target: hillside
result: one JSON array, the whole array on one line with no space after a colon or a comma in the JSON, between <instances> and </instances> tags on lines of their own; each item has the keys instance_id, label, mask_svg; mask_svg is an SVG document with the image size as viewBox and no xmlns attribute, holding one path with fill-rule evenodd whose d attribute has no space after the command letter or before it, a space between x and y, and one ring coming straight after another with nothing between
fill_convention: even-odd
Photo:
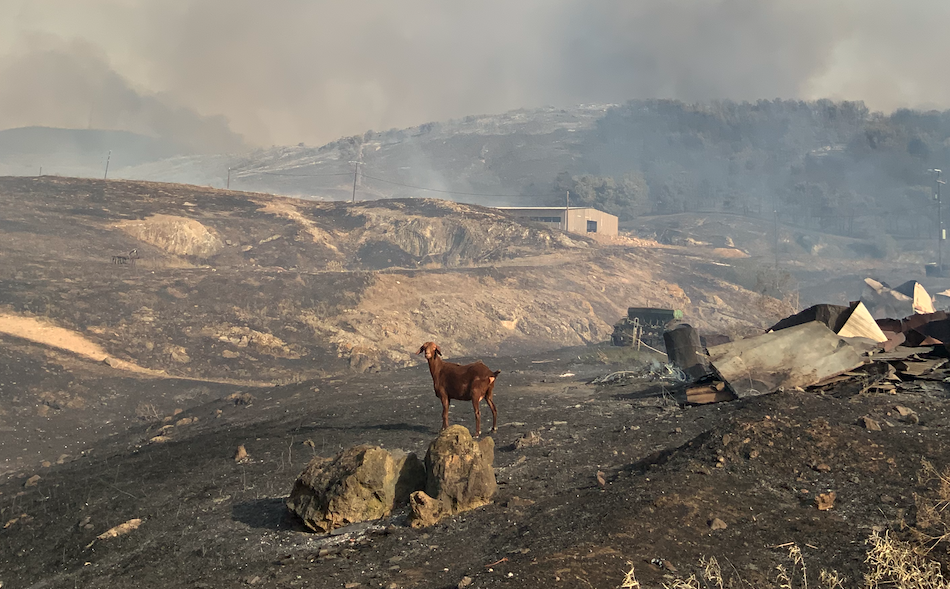
<instances>
[{"instance_id":1,"label":"hillside","mask_svg":"<svg viewBox=\"0 0 950 589\"><path fill-rule=\"evenodd\" d=\"M227 158L203 156L177 157L117 171L118 177L207 184L224 188L231 167L231 186L243 189L325 199L349 200L352 194L353 161L361 160L364 170L358 189L360 199L427 196L490 205L524 202L520 196L532 182L549 183L561 170L578 168L578 158L584 158L586 136L609 109L609 104L561 109L557 108L524 109L497 115L468 116L463 119L428 123L415 127L382 132L368 131L362 135L344 138L319 147L301 145L273 147Z\"/></svg>"},{"instance_id":2,"label":"hillside","mask_svg":"<svg viewBox=\"0 0 950 589\"><path fill-rule=\"evenodd\" d=\"M0 178L0 332L31 349L51 348L55 364L71 367L63 373L32 372L30 393L8 390L0 398L3 412L27 423L35 419L61 425L90 414L96 406L85 379L110 379L109 372L148 380L175 378L218 385L259 386L358 372L374 372L415 365L419 344L432 339L454 356L521 354L606 341L628 306L667 306L683 309L689 322L708 332L737 334L755 332L791 311L787 305L716 277L713 263L697 272L698 260L717 261L716 253L628 241L609 246L534 224L523 224L493 209L425 199L388 200L362 203L316 203L261 194L223 191L181 185L46 178ZM119 403L126 417L157 401L152 398ZM93 375L77 380L68 372L88 361L100 363ZM34 411L39 397L57 408L41 416ZM135 264L113 262L137 249ZM103 359L113 367L102 375Z\"/></svg>"},{"instance_id":3,"label":"hillside","mask_svg":"<svg viewBox=\"0 0 950 589\"><path fill-rule=\"evenodd\" d=\"M799 576L788 542L804 551L809 573L837 570L845 587L860 587L869 537L888 531L891 550L927 523L924 509L940 492L921 473L921 458L945 469L949 409L940 381L907 379L889 393L866 389L871 373L821 389L793 391L700 407L679 407L668 394L672 383L651 369L664 355L604 345L611 326L629 306L672 306L703 333L752 334L797 309L752 289L774 274L762 259L763 228L752 223L722 226L722 219L684 215L653 222L668 243L624 237L601 242L514 220L492 209L432 199L396 199L357 203L325 203L183 185L48 178L0 178L0 570L6 587L373 587L615 587L632 565L643 586L655 587L701 573L710 556L730 565L728 583L768 586L780 564ZM355 525L328 536L309 533L286 511L285 498L301 469L315 456L330 457L349 445L372 444L424 454L440 423L429 371L414 353L427 340L437 341L450 362L483 358L499 374L495 469L500 489L491 504L420 531L406 526L404 508L376 525ZM821 260L825 280L875 267L876 260ZM644 375L615 385L594 384L594 378L628 370ZM470 404L460 401L451 408L451 422L472 425ZM834 491L837 499L831 511L817 509L814 497ZM112 538L108 530L135 519L140 527ZM677 241L675 229L685 230L692 241ZM517 443L533 432L534 446ZM234 460L239 445L250 455Z\"/></svg>"},{"instance_id":4,"label":"hillside","mask_svg":"<svg viewBox=\"0 0 950 589\"><path fill-rule=\"evenodd\" d=\"M566 108L543 107L429 123L405 129L370 131L319 146L275 146L246 153L191 155L166 143L139 137L113 137L107 132L83 131L85 168L46 164L45 174L101 176L107 144L116 143L109 177L195 184L298 196L316 200L351 200L355 165L360 162L356 200L428 197L485 205L561 204L568 193L572 203L594 206L632 222L644 215L683 213L735 213L772 222L775 215L811 230L857 239L880 240L886 235L898 242L925 239L936 234L933 169L950 169L950 113L899 110L889 114L871 112L860 102L762 100L752 103L714 102L693 104L664 100L639 100L620 105L585 105ZM35 175L43 159L56 161L54 155L32 155L15 147L4 159L11 166L8 173ZM77 141L64 136L64 146Z\"/></svg>"},{"instance_id":5,"label":"hillside","mask_svg":"<svg viewBox=\"0 0 950 589\"><path fill-rule=\"evenodd\" d=\"M950 288L950 279L924 275L925 264L934 260L934 239L913 239L889 240L881 236L870 238L847 237L814 229L796 219L783 219L776 224L774 217L766 222L754 215L718 212L647 215L625 223L621 226L632 235L666 245L692 248L732 247L751 255L747 258L737 258L708 270L723 279L756 291L782 296L795 292L802 307L833 301L852 301L861 298L865 278L872 277L896 285L911 279L919 281L933 294Z\"/></svg>"},{"instance_id":6,"label":"hillside","mask_svg":"<svg viewBox=\"0 0 950 589\"><path fill-rule=\"evenodd\" d=\"M844 588L863 587L871 538L888 538L879 549L896 557L913 529L933 533L923 508L940 504L939 483L922 470L921 459L945 473L949 408L939 383L908 382L895 393L863 391L861 379L820 390L792 391L730 403L681 408L668 399L667 382L641 378L620 386L597 386L589 382L612 371L647 367L652 355L620 355L608 347L582 347L535 355L485 358L501 375L495 392L501 425L494 437L498 492L491 504L422 530L407 527L405 507L379 522L349 526L331 535L308 533L284 506L294 480L313 456L328 457L356 443L423 453L438 429L439 410L425 365L377 374L311 380L279 387L240 387L90 374L89 367L73 366L66 376L88 387L70 391L96 410L67 429L55 416L75 410L52 401L32 407L49 413L35 424L13 412L0 419L20 429L0 442L0 460L18 467L0 479L0 580L7 587L115 586L164 589L248 587L365 587L445 589L455 587L618 587L631 566L645 588L701 576L713 557L720 563L725 584L780 587L779 565L803 587L802 577L834 572ZM27 363L43 351L21 348L8 355L6 382L27 383ZM472 427L471 407L457 402L450 415L452 422ZM111 539L106 531L136 518L140 528ZM121 417L122 403L143 402L136 418ZM816 495L835 493L833 509L816 508ZM942 542L927 560L947 562ZM858 424L871 415L882 431L871 431ZM515 444L533 431L540 441L526 447ZM901 418L894 406L913 409L914 420ZM240 444L250 455L238 463L233 456ZM903 555L903 564L908 575L915 560Z\"/></svg>"},{"instance_id":7,"label":"hillside","mask_svg":"<svg viewBox=\"0 0 950 589\"><path fill-rule=\"evenodd\" d=\"M335 372L344 362L360 370L406 365L417 342L437 338L463 354L499 353L512 348L538 350L605 340L627 305L670 305L683 309L698 326L719 331L737 331L768 323L767 317L748 319L728 310L763 304L769 319L783 309L755 294L702 273L691 273L676 251L661 248L611 247L536 225L522 224L495 210L434 200L388 200L354 204L309 202L262 195L158 184L45 179L6 179L1 182L3 307L14 313L27 313L85 334L116 358L180 375L257 380L285 380ZM136 266L111 264L112 256L137 249Z\"/></svg>"},{"instance_id":8,"label":"hillside","mask_svg":"<svg viewBox=\"0 0 950 589\"><path fill-rule=\"evenodd\" d=\"M927 169L950 169L950 113L901 110L891 113L874 113L858 102L761 100L753 103L716 102L691 104L664 100L640 100L624 104L530 109L430 123L402 130L370 131L317 147L303 145L272 147L241 155L178 157L118 170L120 177L226 186L229 167L231 187L315 198L350 200L355 161L361 161L357 199L430 196L480 204L561 204L567 191L573 203L593 205L631 221L641 215L689 212L729 212L755 216L771 222L774 213L815 230L866 240L887 234L897 239L918 239L935 234L933 191L935 177Z\"/></svg>"}]
</instances>

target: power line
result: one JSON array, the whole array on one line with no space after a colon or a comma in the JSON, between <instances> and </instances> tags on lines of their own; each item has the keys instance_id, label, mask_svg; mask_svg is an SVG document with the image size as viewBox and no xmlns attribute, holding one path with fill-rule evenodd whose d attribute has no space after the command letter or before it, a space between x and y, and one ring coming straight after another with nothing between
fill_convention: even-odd
<instances>
[{"instance_id":1,"label":"power line","mask_svg":"<svg viewBox=\"0 0 950 589\"><path fill-rule=\"evenodd\" d=\"M463 196L506 198L549 198L553 194L500 194L469 192L440 189L414 185L372 176L365 173L365 162L358 176L388 184L412 189L452 195ZM277 172L253 171L247 171L245 177L259 175L302 178L319 177L335 177L350 176L350 172L329 173L300 174Z\"/></svg>"},{"instance_id":2,"label":"power line","mask_svg":"<svg viewBox=\"0 0 950 589\"><path fill-rule=\"evenodd\" d=\"M255 171L244 172L249 176L262 175L290 177L299 177L303 178L312 177L343 176L349 176L350 172L334 173L299 174L289 173L256 171Z\"/></svg>"},{"instance_id":3,"label":"power line","mask_svg":"<svg viewBox=\"0 0 950 589\"><path fill-rule=\"evenodd\" d=\"M493 194L455 191L417 186L389 180L368 175L364 172L360 176L367 178L389 184L414 189L447 194L467 196L499 197L512 198L530 197L537 198L546 198L553 195L549 194Z\"/></svg>"}]
</instances>

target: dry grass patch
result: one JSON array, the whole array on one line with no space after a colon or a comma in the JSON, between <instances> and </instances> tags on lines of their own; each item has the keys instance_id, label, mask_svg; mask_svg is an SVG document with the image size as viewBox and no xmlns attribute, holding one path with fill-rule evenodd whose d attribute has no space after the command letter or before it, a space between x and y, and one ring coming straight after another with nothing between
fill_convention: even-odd
<instances>
[{"instance_id":1,"label":"dry grass patch","mask_svg":"<svg viewBox=\"0 0 950 589\"><path fill-rule=\"evenodd\" d=\"M869 547L866 560L868 571L865 576L865 588L870 589L950 589L950 583L944 579L939 563L921 554L910 544L896 540L887 533L882 535L874 532L868 541Z\"/></svg>"},{"instance_id":2,"label":"dry grass patch","mask_svg":"<svg viewBox=\"0 0 950 589\"><path fill-rule=\"evenodd\" d=\"M864 589L950 589L950 583L943 576L940 563L929 558L911 543L900 541L886 532L882 534L875 532L867 539L866 564L868 568L861 585L854 585L834 570L820 569L816 583L814 578L809 578L809 570L803 554L795 543L788 547L788 564L776 565L774 578L764 584L758 585L740 577L734 567L732 576L727 577L714 557L700 560L701 573L678 578L662 585L664 589L724 589L728 587L746 587L750 589L807 589L811 586L816 589L841 589L846 586L858 586ZM621 585L621 589L640 586L633 575L634 571L632 565Z\"/></svg>"},{"instance_id":3,"label":"dry grass patch","mask_svg":"<svg viewBox=\"0 0 950 589\"><path fill-rule=\"evenodd\" d=\"M922 460L922 467L918 474L918 480L921 485L929 488L929 492L915 493L915 501L917 509L916 525L910 529L915 541L919 544L924 554L928 554L941 544L950 540L950 496L950 467L946 467L941 471L927 460Z\"/></svg>"}]
</instances>

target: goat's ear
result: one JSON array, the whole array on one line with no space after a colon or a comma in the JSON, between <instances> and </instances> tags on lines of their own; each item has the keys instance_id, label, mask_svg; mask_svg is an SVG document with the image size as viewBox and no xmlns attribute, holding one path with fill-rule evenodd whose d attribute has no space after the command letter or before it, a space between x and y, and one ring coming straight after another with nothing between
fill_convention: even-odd
<instances>
[{"instance_id":1,"label":"goat's ear","mask_svg":"<svg viewBox=\"0 0 950 589\"><path fill-rule=\"evenodd\" d=\"M436 345L435 352L436 354L440 356L442 356L442 353L439 347L437 346Z\"/></svg>"},{"instance_id":2,"label":"goat's ear","mask_svg":"<svg viewBox=\"0 0 950 589\"><path fill-rule=\"evenodd\" d=\"M417 354L423 354L425 350L425 346L423 345L424 346L420 346L420 348Z\"/></svg>"}]
</instances>

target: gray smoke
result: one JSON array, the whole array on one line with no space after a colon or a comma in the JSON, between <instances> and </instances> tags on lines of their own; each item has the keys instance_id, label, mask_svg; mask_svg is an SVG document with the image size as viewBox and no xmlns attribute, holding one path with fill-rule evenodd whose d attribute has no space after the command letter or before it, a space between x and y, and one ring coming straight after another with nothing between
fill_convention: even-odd
<instances>
[{"instance_id":1,"label":"gray smoke","mask_svg":"<svg viewBox=\"0 0 950 589\"><path fill-rule=\"evenodd\" d=\"M666 97L688 100L828 97L863 100L876 109L926 105L950 107L950 85L937 76L948 43L941 29L950 5L936 0L899 3L880 0L543 0L448 2L441 0L364 0L357 2L318 0L90 0L86 2L10 0L18 17L0 25L0 34L10 39L0 61L0 127L38 125L124 129L177 138L203 150L232 149L241 135L250 144L322 143L341 136L461 116L548 104L619 102L632 98Z\"/></svg>"},{"instance_id":2,"label":"gray smoke","mask_svg":"<svg viewBox=\"0 0 950 589\"><path fill-rule=\"evenodd\" d=\"M34 125L54 127L125 130L168 139L186 152L224 152L239 149L244 145L240 136L233 132L223 116L201 116L192 109L176 104L174 97L135 90L127 80L108 65L107 57L91 43L81 40L62 42L44 39L31 45L28 51L0 60L0 77L5 83L0 86L0 128Z\"/></svg>"}]
</instances>

